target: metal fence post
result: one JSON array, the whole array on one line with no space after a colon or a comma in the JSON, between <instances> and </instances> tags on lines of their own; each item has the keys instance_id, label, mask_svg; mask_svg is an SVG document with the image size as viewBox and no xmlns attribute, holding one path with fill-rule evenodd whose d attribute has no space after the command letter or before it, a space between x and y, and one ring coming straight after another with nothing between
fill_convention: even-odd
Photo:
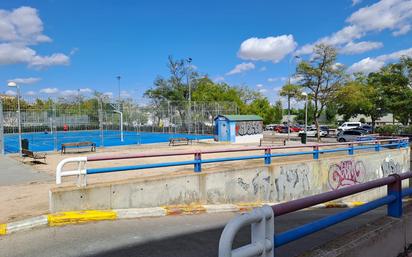
<instances>
[{"instance_id":1,"label":"metal fence post","mask_svg":"<svg viewBox=\"0 0 412 257\"><path fill-rule=\"evenodd\" d=\"M375 151L379 151L378 152L380 151L380 143L381 142L377 141L375 143Z\"/></svg>"},{"instance_id":2,"label":"metal fence post","mask_svg":"<svg viewBox=\"0 0 412 257\"><path fill-rule=\"evenodd\" d=\"M354 153L354 145L353 144L349 144L348 154L351 155L355 154Z\"/></svg>"},{"instance_id":3,"label":"metal fence post","mask_svg":"<svg viewBox=\"0 0 412 257\"><path fill-rule=\"evenodd\" d=\"M231 220L225 227L219 241L219 252L218 256L221 257L244 256L274 257L274 216L272 208L269 206L264 206L261 208L254 209L252 212L243 214ZM250 224L251 224L251 244L246 245L236 249L232 249L233 242L238 231L243 227Z\"/></svg>"},{"instance_id":4,"label":"metal fence post","mask_svg":"<svg viewBox=\"0 0 412 257\"><path fill-rule=\"evenodd\" d=\"M399 218L402 216L402 182L401 177L397 174L391 174L390 177L395 177L396 181L392 184L388 184L387 188L387 192L388 196L392 195L396 197L396 200L388 205L387 210L388 216Z\"/></svg>"},{"instance_id":5,"label":"metal fence post","mask_svg":"<svg viewBox=\"0 0 412 257\"><path fill-rule=\"evenodd\" d=\"M4 126L3 109L3 102L0 98L0 155L4 155L5 154L4 139Z\"/></svg>"},{"instance_id":6,"label":"metal fence post","mask_svg":"<svg viewBox=\"0 0 412 257\"><path fill-rule=\"evenodd\" d=\"M313 146L313 159L317 160L318 158L319 160L319 146L315 145L317 146Z\"/></svg>"},{"instance_id":7,"label":"metal fence post","mask_svg":"<svg viewBox=\"0 0 412 257\"><path fill-rule=\"evenodd\" d=\"M271 148L266 148L265 151L265 157L264 159L266 165L271 164Z\"/></svg>"},{"instance_id":8,"label":"metal fence post","mask_svg":"<svg viewBox=\"0 0 412 257\"><path fill-rule=\"evenodd\" d=\"M201 172L201 154L200 152L196 152L194 155L195 160L194 169L195 172Z\"/></svg>"},{"instance_id":9,"label":"metal fence post","mask_svg":"<svg viewBox=\"0 0 412 257\"><path fill-rule=\"evenodd\" d=\"M262 219L260 222L251 224L251 243L255 245L260 245L263 251L261 255L257 255L260 257L274 257L274 216L273 211L271 207L266 205L261 208L255 210L258 212L261 212Z\"/></svg>"}]
</instances>

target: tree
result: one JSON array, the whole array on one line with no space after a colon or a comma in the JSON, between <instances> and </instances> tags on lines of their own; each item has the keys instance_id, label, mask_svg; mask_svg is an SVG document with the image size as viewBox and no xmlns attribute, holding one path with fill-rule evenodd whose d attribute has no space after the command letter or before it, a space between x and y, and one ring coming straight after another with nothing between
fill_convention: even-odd
<instances>
[{"instance_id":1,"label":"tree","mask_svg":"<svg viewBox=\"0 0 412 257\"><path fill-rule=\"evenodd\" d=\"M253 102L249 105L247 114L255 114L261 116L263 119L264 124L269 124L274 123L275 119L275 112L276 114L275 106L272 107L269 102L267 98L260 98L253 100Z\"/></svg>"},{"instance_id":2,"label":"tree","mask_svg":"<svg viewBox=\"0 0 412 257\"><path fill-rule=\"evenodd\" d=\"M312 57L309 61L301 61L298 65L295 77L299 78L298 84L307 90L312 95L312 99L314 106L313 118L317 129L318 141L320 141L319 124L319 118L327 104L334 102L336 92L341 86L345 79L344 66L336 64L337 56L337 50L331 46L323 44L319 44L314 47L314 53Z\"/></svg>"},{"instance_id":3,"label":"tree","mask_svg":"<svg viewBox=\"0 0 412 257\"><path fill-rule=\"evenodd\" d=\"M277 123L277 124L281 123L283 116L283 108L282 103L279 99L278 101L276 101L274 108L274 112L273 123Z\"/></svg>"}]
</instances>

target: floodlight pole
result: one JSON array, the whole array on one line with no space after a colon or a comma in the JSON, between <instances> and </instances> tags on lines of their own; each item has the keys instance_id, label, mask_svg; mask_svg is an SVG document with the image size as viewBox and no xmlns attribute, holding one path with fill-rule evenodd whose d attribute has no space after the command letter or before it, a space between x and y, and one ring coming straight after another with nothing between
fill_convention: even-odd
<instances>
[{"instance_id":1,"label":"floodlight pole","mask_svg":"<svg viewBox=\"0 0 412 257\"><path fill-rule=\"evenodd\" d=\"M18 132L19 150L19 156L22 157L22 137L21 120L21 116L20 97L20 85L12 81L11 80L8 84L9 87L16 87L17 91L17 103L18 121Z\"/></svg>"},{"instance_id":2,"label":"floodlight pole","mask_svg":"<svg viewBox=\"0 0 412 257\"><path fill-rule=\"evenodd\" d=\"M191 59L190 57L186 59L186 60L189 66L188 67L186 70L188 88L189 92L188 95L189 107L188 114L189 118L188 131L189 129L188 134L192 133L191 132L191 85L189 72L190 68L190 65L192 61L192 57Z\"/></svg>"}]
</instances>

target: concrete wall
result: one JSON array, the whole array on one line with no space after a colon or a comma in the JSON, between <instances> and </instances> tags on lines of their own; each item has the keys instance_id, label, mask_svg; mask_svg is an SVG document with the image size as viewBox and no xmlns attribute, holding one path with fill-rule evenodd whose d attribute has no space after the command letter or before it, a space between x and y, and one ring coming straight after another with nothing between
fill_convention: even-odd
<instances>
[{"instance_id":1,"label":"concrete wall","mask_svg":"<svg viewBox=\"0 0 412 257\"><path fill-rule=\"evenodd\" d=\"M263 160L242 162L238 165L232 164L229 169L215 170L204 169L202 173L195 173L179 174L170 176L91 185L81 189L75 186L53 188L50 192L50 208L52 212L74 210L154 207L168 205L200 203L207 204L266 202L272 203L291 200L364 182L385 176L392 173L399 173L409 170L410 148L398 149L364 153L351 156L344 154L339 157L329 157L321 156L319 160L310 160L279 163L275 157L272 165L262 165ZM348 200L361 201L371 200L386 193L385 187L352 197Z\"/></svg>"}]
</instances>

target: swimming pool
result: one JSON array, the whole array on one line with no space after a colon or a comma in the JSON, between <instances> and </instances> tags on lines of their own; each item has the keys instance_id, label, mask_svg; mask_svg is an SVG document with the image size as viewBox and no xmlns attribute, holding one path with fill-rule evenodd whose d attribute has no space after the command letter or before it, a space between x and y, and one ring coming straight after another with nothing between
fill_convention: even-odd
<instances>
[{"instance_id":1,"label":"swimming pool","mask_svg":"<svg viewBox=\"0 0 412 257\"><path fill-rule=\"evenodd\" d=\"M30 133L22 133L22 139L28 139L29 143L29 150L36 151L52 151L55 149L60 150L63 143L73 142L90 141L94 142L98 147L101 146L101 132L98 130L91 130L87 131L71 131L65 132L61 131L47 134L42 132ZM194 140L201 139L210 139L214 136L208 135L180 134L158 133L125 131L123 143L120 139L120 131L105 131L103 133L103 146L119 146L124 145L145 144L167 142L172 138L186 137ZM19 148L18 139L18 134L4 134L5 153L17 153Z\"/></svg>"}]
</instances>

